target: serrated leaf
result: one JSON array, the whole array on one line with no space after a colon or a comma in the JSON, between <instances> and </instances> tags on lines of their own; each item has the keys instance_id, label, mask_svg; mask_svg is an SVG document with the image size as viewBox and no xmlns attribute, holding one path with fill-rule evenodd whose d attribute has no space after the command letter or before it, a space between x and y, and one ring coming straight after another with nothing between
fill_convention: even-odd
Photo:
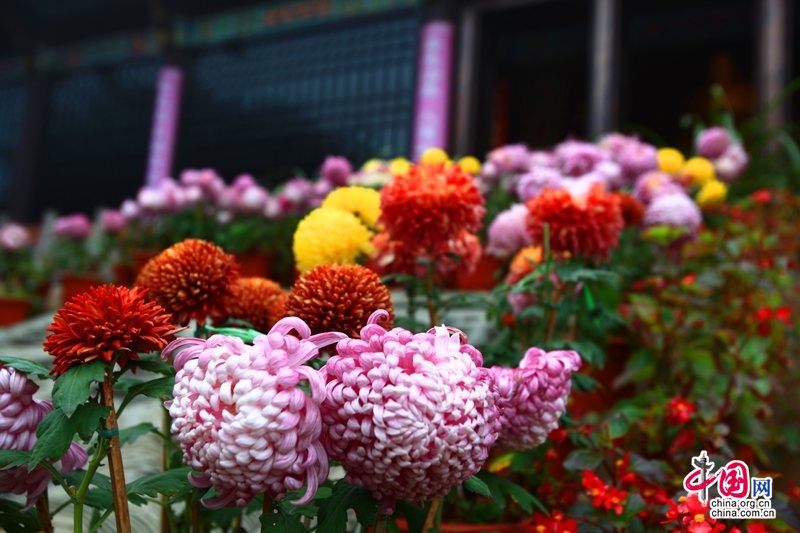
<instances>
[{"instance_id":1,"label":"serrated leaf","mask_svg":"<svg viewBox=\"0 0 800 533\"><path fill-rule=\"evenodd\" d=\"M488 497L492 496L491 492L487 484L482 480L476 476L472 476L464 482L464 488L472 492Z\"/></svg>"},{"instance_id":2,"label":"serrated leaf","mask_svg":"<svg viewBox=\"0 0 800 533\"><path fill-rule=\"evenodd\" d=\"M144 476L132 482L127 484L128 500L135 505L142 505L148 502L141 496L155 496L159 494L184 494L190 492L192 488L187 477L192 468L188 467L182 467L166 471Z\"/></svg>"},{"instance_id":3,"label":"serrated leaf","mask_svg":"<svg viewBox=\"0 0 800 533\"><path fill-rule=\"evenodd\" d=\"M82 439L89 440L100 425L100 419L106 418L111 410L107 407L93 402L89 402L78 407L70 418L70 420L74 429Z\"/></svg>"},{"instance_id":4,"label":"serrated leaf","mask_svg":"<svg viewBox=\"0 0 800 533\"><path fill-rule=\"evenodd\" d=\"M129 388L117 410L119 413L136 397L140 395L160 399L165 399L171 397L175 381L173 377L167 376L136 384Z\"/></svg>"},{"instance_id":5,"label":"serrated leaf","mask_svg":"<svg viewBox=\"0 0 800 533\"><path fill-rule=\"evenodd\" d=\"M261 531L265 533L304 533L307 531L303 524L298 519L291 515L285 513L279 508L278 508L269 513L262 513L260 517Z\"/></svg>"},{"instance_id":6,"label":"serrated leaf","mask_svg":"<svg viewBox=\"0 0 800 533\"><path fill-rule=\"evenodd\" d=\"M602 458L598 453L591 450L575 450L568 455L563 464L564 468L575 471L590 470L596 469L602 462Z\"/></svg>"},{"instance_id":7,"label":"serrated leaf","mask_svg":"<svg viewBox=\"0 0 800 533\"><path fill-rule=\"evenodd\" d=\"M519 505L528 513L533 513L533 506L547 514L548 512L545 506L534 496L522 487L508 479L482 470L478 475L482 481L486 484L490 491L490 495L497 506L502 509L505 508L505 499L502 494L507 495Z\"/></svg>"},{"instance_id":8,"label":"serrated leaf","mask_svg":"<svg viewBox=\"0 0 800 533\"><path fill-rule=\"evenodd\" d=\"M92 382L102 381L106 367L104 362L94 361L88 364L80 364L69 369L56 380L53 389L52 395L54 406L61 409L67 417L72 416L78 406L83 404L88 399Z\"/></svg>"},{"instance_id":9,"label":"serrated leaf","mask_svg":"<svg viewBox=\"0 0 800 533\"><path fill-rule=\"evenodd\" d=\"M153 424L145 422L126 428L120 430L119 438L121 446L125 444L132 443L141 436L156 429Z\"/></svg>"},{"instance_id":10,"label":"serrated leaf","mask_svg":"<svg viewBox=\"0 0 800 533\"><path fill-rule=\"evenodd\" d=\"M48 368L43 365L27 359L9 356L0 356L0 362L21 372L35 375L41 378L49 378L50 367Z\"/></svg>"},{"instance_id":11,"label":"serrated leaf","mask_svg":"<svg viewBox=\"0 0 800 533\"><path fill-rule=\"evenodd\" d=\"M31 458L31 451L13 450L0 450L0 470L4 470L28 464Z\"/></svg>"},{"instance_id":12,"label":"serrated leaf","mask_svg":"<svg viewBox=\"0 0 800 533\"><path fill-rule=\"evenodd\" d=\"M175 376L175 371L173 367L160 359L160 357L153 358L141 359L137 361L131 360L126 367L129 366L133 368L137 368L145 371L159 374L167 376Z\"/></svg>"},{"instance_id":13,"label":"serrated leaf","mask_svg":"<svg viewBox=\"0 0 800 533\"><path fill-rule=\"evenodd\" d=\"M46 459L58 460L65 454L71 443L75 432L74 422L65 415L61 409L55 408L43 418L37 429L37 441L32 450L31 462L29 465L29 471L33 470L37 464Z\"/></svg>"}]
</instances>

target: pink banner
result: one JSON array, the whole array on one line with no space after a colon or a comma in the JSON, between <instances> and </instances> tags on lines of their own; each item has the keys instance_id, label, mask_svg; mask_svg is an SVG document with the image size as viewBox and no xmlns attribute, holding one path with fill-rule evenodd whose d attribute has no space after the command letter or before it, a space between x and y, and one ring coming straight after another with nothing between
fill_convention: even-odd
<instances>
[{"instance_id":1,"label":"pink banner","mask_svg":"<svg viewBox=\"0 0 800 533\"><path fill-rule=\"evenodd\" d=\"M171 66L164 66L159 70L156 89L156 98L153 115L146 178L146 184L153 184L171 174L180 110L182 91L182 72L179 67Z\"/></svg>"},{"instance_id":2,"label":"pink banner","mask_svg":"<svg viewBox=\"0 0 800 533\"><path fill-rule=\"evenodd\" d=\"M434 20L425 24L421 33L417 79L412 157L417 160L425 149L432 147L447 149L448 141L449 115L451 84L451 68L453 49L453 37L454 31L452 23L442 20Z\"/></svg>"}]
</instances>

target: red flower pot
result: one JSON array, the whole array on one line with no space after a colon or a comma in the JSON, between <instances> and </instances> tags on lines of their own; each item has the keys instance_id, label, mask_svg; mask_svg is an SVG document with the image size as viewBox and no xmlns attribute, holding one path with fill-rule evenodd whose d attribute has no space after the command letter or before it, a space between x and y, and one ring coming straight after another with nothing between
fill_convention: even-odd
<instances>
[{"instance_id":1,"label":"red flower pot","mask_svg":"<svg viewBox=\"0 0 800 533\"><path fill-rule=\"evenodd\" d=\"M117 264L112 267L112 271L116 285L131 287L134 285L137 273L131 265Z\"/></svg>"},{"instance_id":2,"label":"red flower pot","mask_svg":"<svg viewBox=\"0 0 800 533\"><path fill-rule=\"evenodd\" d=\"M62 300L65 302L69 301L71 298L87 291L92 287L102 285L103 281L97 276L93 274L73 274L67 273L62 276Z\"/></svg>"},{"instance_id":3,"label":"red flower pot","mask_svg":"<svg viewBox=\"0 0 800 533\"><path fill-rule=\"evenodd\" d=\"M257 277L270 278L272 274L271 269L273 258L270 254L263 252L243 252L235 255L240 268L240 275L243 277Z\"/></svg>"},{"instance_id":4,"label":"red flower pot","mask_svg":"<svg viewBox=\"0 0 800 533\"><path fill-rule=\"evenodd\" d=\"M462 290L491 290L497 285L498 281L495 277L495 273L503 266L504 262L490 255L483 254L473 271L469 273L458 272L457 287Z\"/></svg>"},{"instance_id":5,"label":"red flower pot","mask_svg":"<svg viewBox=\"0 0 800 533\"><path fill-rule=\"evenodd\" d=\"M31 301L29 298L9 297L0 297L0 326L8 326L25 320L29 314L31 306Z\"/></svg>"}]
</instances>

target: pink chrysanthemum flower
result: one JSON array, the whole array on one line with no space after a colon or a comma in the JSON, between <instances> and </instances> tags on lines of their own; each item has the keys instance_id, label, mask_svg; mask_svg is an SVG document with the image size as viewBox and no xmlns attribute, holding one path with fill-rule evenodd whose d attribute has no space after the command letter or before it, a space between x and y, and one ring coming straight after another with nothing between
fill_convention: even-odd
<instances>
[{"instance_id":1,"label":"pink chrysanthemum flower","mask_svg":"<svg viewBox=\"0 0 800 533\"><path fill-rule=\"evenodd\" d=\"M556 169L545 167L535 167L528 172L520 176L516 184L516 192L520 200L524 202L535 196L539 195L546 189L556 190L564 188L565 179L561 172Z\"/></svg>"},{"instance_id":2,"label":"pink chrysanthemum flower","mask_svg":"<svg viewBox=\"0 0 800 533\"><path fill-rule=\"evenodd\" d=\"M353 173L353 169L351 164L347 158L340 156L328 155L324 161L320 171L322 177L330 183L336 186L345 186Z\"/></svg>"},{"instance_id":3,"label":"pink chrysanthemum flower","mask_svg":"<svg viewBox=\"0 0 800 533\"><path fill-rule=\"evenodd\" d=\"M650 204L646 207L643 222L644 227L650 227L662 225L685 229L688 234L695 235L702 222L702 214L696 203L683 192L659 196L652 200Z\"/></svg>"},{"instance_id":4,"label":"pink chrysanthemum flower","mask_svg":"<svg viewBox=\"0 0 800 533\"><path fill-rule=\"evenodd\" d=\"M735 180L744 173L749 163L749 156L743 147L739 144L731 143L721 156L713 161L714 168L717 175L721 180L729 183Z\"/></svg>"},{"instance_id":5,"label":"pink chrysanthemum flower","mask_svg":"<svg viewBox=\"0 0 800 533\"><path fill-rule=\"evenodd\" d=\"M599 162L610 160L611 157L610 152L600 148L594 144L582 141L568 140L561 143L555 147L554 152L560 163L562 171L566 175L575 177L583 175L592 171Z\"/></svg>"},{"instance_id":6,"label":"pink chrysanthemum flower","mask_svg":"<svg viewBox=\"0 0 800 533\"><path fill-rule=\"evenodd\" d=\"M328 459L320 440L322 429L319 407L325 396L325 384L320 372L302 364L318 355L318 350L347 336L339 333L327 333L311 336L308 326L299 318L292 317L279 320L268 334L256 337L251 347L235 336L213 335L208 340L185 338L174 341L163 352L165 359L174 356L174 365L177 371L172 400L165 403L173 420L171 429L182 449L185 463L201 474L188 478L197 487L214 487L220 495L203 503L208 507L244 506L260 493L276 500L283 498L287 492L307 486L305 494L294 503L301 504L311 500L328 473ZM300 384L307 384L310 394L304 391Z\"/></svg>"},{"instance_id":7,"label":"pink chrysanthemum flower","mask_svg":"<svg viewBox=\"0 0 800 533\"><path fill-rule=\"evenodd\" d=\"M38 390L38 386L23 374L9 367L0 366L0 450L30 451L37 442L36 431L40 422L53 408L51 401L34 399L33 395ZM45 492L52 476L45 468L38 466L30 473L25 465L0 471L0 493L26 494L26 507L33 505L40 495ZM87 455L84 449L76 443L71 443L65 455L53 465L63 474L80 468L87 462Z\"/></svg>"},{"instance_id":8,"label":"pink chrysanthemum flower","mask_svg":"<svg viewBox=\"0 0 800 533\"><path fill-rule=\"evenodd\" d=\"M581 367L581 360L579 354L573 351L560 351L546 352L536 347L528 349L517 369L492 367L490 371L494 379L497 406L500 414L501 428L497 446L509 450L526 450L542 444L552 430L557 428L560 416L564 413L568 396L571 388L571 375Z\"/></svg>"},{"instance_id":9,"label":"pink chrysanthemum flower","mask_svg":"<svg viewBox=\"0 0 800 533\"><path fill-rule=\"evenodd\" d=\"M528 212L527 207L523 204L515 204L510 208L499 213L488 229L488 244L486 248L486 252L498 258L505 258L510 256L520 249L531 244L531 238L527 231L526 223Z\"/></svg>"},{"instance_id":10,"label":"pink chrysanthemum flower","mask_svg":"<svg viewBox=\"0 0 800 533\"><path fill-rule=\"evenodd\" d=\"M413 333L399 327L388 331L376 323L387 314L378 310L361 331L361 338L341 341L322 371L326 381L327 395L321 409L324 428L323 442L329 455L343 464L350 484L368 488L386 511L390 511L398 498L419 503L447 494L451 488L465 481L480 469L497 437L499 424L488 372L482 368L482 356L474 347L461 343L460 333L451 335L447 328L439 327L426 333Z\"/></svg>"},{"instance_id":11,"label":"pink chrysanthemum flower","mask_svg":"<svg viewBox=\"0 0 800 533\"><path fill-rule=\"evenodd\" d=\"M656 197L668 194L681 194L684 192L682 187L669 175L659 171L651 171L640 176L636 181L633 190L633 197L638 201L644 205L648 205Z\"/></svg>"},{"instance_id":12,"label":"pink chrysanthemum flower","mask_svg":"<svg viewBox=\"0 0 800 533\"><path fill-rule=\"evenodd\" d=\"M647 143L640 142L629 144L620 150L617 161L626 177L630 180L634 180L639 176L644 173L658 168L657 151L655 147Z\"/></svg>"},{"instance_id":13,"label":"pink chrysanthemum flower","mask_svg":"<svg viewBox=\"0 0 800 533\"><path fill-rule=\"evenodd\" d=\"M722 156L729 146L731 142L730 136L725 128L721 127L712 127L704 130L697 136L696 145L698 152L701 156L710 159L715 159Z\"/></svg>"}]
</instances>

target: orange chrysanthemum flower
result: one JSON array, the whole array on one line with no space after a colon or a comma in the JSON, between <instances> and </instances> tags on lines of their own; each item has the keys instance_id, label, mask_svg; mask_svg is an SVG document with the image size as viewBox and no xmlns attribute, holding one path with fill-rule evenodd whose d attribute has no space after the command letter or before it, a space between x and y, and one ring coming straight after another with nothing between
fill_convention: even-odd
<instances>
[{"instance_id":1,"label":"orange chrysanthemum flower","mask_svg":"<svg viewBox=\"0 0 800 533\"><path fill-rule=\"evenodd\" d=\"M232 319L242 320L252 324L255 329L262 332L267 332L280 319L285 315L286 294L278 284L268 279L256 277L240 278L233 284L229 293L223 300L222 310L213 316L215 323L223 323L227 320Z\"/></svg>"},{"instance_id":2,"label":"orange chrysanthemum flower","mask_svg":"<svg viewBox=\"0 0 800 533\"><path fill-rule=\"evenodd\" d=\"M482 219L485 213L484 200L472 176L461 170L459 166L441 163L415 165L405 174L395 176L381 191L381 214L380 221L393 239L424 248L432 248L441 242L456 238L463 231L474 233L480 228Z\"/></svg>"},{"instance_id":3,"label":"orange chrysanthemum flower","mask_svg":"<svg viewBox=\"0 0 800 533\"><path fill-rule=\"evenodd\" d=\"M618 246L619 236L624 224L620 202L616 196L605 192L601 185L592 188L585 197L574 197L565 190L546 190L541 194L530 199L526 205L529 211L527 226L534 244L543 245L545 223L549 226L550 248L554 253L567 252L575 256L581 256L596 259L608 259L611 250Z\"/></svg>"},{"instance_id":4,"label":"orange chrysanthemum flower","mask_svg":"<svg viewBox=\"0 0 800 533\"><path fill-rule=\"evenodd\" d=\"M51 374L61 375L73 366L101 359L109 363L117 353L121 368L130 358L138 359L138 352L149 352L163 349L174 337L176 330L172 323L172 318L160 305L145 300L146 290L139 288L130 289L109 284L92 288L87 292L75 296L57 313L47 331L51 333L43 344L45 350L55 357Z\"/></svg>"},{"instance_id":5,"label":"orange chrysanthemum flower","mask_svg":"<svg viewBox=\"0 0 800 533\"><path fill-rule=\"evenodd\" d=\"M148 296L173 314L178 324L185 325L192 319L197 320L198 324L204 324L207 317L211 314L222 312L223 299L229 292L239 273L239 268L233 256L225 253L220 247L206 241L195 239L187 239L168 248L147 263L138 276L136 285L150 289Z\"/></svg>"},{"instance_id":6,"label":"orange chrysanthemum flower","mask_svg":"<svg viewBox=\"0 0 800 533\"><path fill-rule=\"evenodd\" d=\"M286 315L299 317L308 324L312 332L319 333L335 331L343 332L352 337L358 337L361 328L367 325L368 318L375 310L384 309L389 312L390 321L393 317L393 307L389 291L374 271L359 265L344 265L330 264L316 267L303 274L295 283L290 292L286 304Z\"/></svg>"},{"instance_id":7,"label":"orange chrysanthemum flower","mask_svg":"<svg viewBox=\"0 0 800 533\"><path fill-rule=\"evenodd\" d=\"M372 243L377 251L369 265L381 274L399 273L413 275L424 279L428 274L426 262L434 264L436 268L435 273L439 280L457 271L468 273L472 272L483 254L478 236L463 230L454 238L442 240L432 247L427 248L402 241L391 239L389 232L381 232L374 237Z\"/></svg>"},{"instance_id":8,"label":"orange chrysanthemum flower","mask_svg":"<svg viewBox=\"0 0 800 533\"><path fill-rule=\"evenodd\" d=\"M544 259L544 255L541 246L527 246L519 251L512 260L510 265L508 274L506 279L508 283L513 285L535 270Z\"/></svg>"}]
</instances>

